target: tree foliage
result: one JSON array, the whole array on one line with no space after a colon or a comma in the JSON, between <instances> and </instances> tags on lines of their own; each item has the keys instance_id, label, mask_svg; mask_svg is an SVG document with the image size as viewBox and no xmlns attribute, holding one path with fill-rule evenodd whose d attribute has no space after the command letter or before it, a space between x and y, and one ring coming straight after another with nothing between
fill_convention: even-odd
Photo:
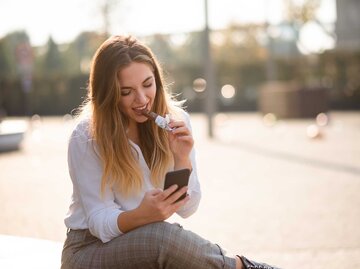
<instances>
[{"instance_id":1,"label":"tree foliage","mask_svg":"<svg viewBox=\"0 0 360 269\"><path fill-rule=\"evenodd\" d=\"M30 48L33 54L32 79L32 87L28 95L32 113L48 115L69 113L81 103L86 93L88 75L92 57L99 45L106 39L106 35L93 32L82 32L69 44L57 44L51 37L45 46ZM218 101L220 110L256 110L256 102L257 90L266 80L266 67L268 56L268 48L266 42L266 25L238 25L234 24L225 29L212 32L211 36L213 59L215 63L216 85ZM359 108L353 100L360 100L360 83L358 77L360 66L360 53L354 54L339 53L335 51L328 51L318 55L302 55L298 53L285 53L284 49L290 41L292 47L296 47L296 40L285 40L278 38L273 41L278 50L273 59L278 71L278 79L285 81L290 81L295 79L304 85L320 85L328 87L331 91L334 103L338 108L350 106L354 108ZM150 46L158 58L165 71L165 76L170 89L180 97L188 100L187 105L190 111L202 111L205 93L193 91L193 83L195 79L204 77L203 31L173 35L154 35L140 38ZM30 44L27 34L23 32L14 32L0 39L0 107L4 108L9 115L24 115L25 95L23 89L16 49L21 44ZM302 8L291 15L293 19L302 23L312 18L317 0L307 1L308 6ZM231 84L236 90L235 96L230 100L222 98L220 90L224 84Z\"/></svg>"}]
</instances>

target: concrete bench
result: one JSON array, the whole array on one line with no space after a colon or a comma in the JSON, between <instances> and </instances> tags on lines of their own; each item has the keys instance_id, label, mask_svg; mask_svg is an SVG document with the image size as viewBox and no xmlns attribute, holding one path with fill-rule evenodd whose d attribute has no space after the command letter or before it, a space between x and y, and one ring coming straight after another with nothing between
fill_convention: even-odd
<instances>
[{"instance_id":1,"label":"concrete bench","mask_svg":"<svg viewBox=\"0 0 360 269\"><path fill-rule=\"evenodd\" d=\"M30 269L59 269L60 267L61 254L63 243L59 242L32 238L4 235L0 235L0 268L13 269L21 269L25 268Z\"/></svg>"}]
</instances>

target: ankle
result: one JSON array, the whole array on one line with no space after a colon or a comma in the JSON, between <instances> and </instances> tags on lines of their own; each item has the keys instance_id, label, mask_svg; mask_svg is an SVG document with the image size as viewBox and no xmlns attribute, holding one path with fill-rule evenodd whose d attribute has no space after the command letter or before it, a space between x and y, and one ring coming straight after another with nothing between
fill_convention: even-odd
<instances>
[{"instance_id":1,"label":"ankle","mask_svg":"<svg viewBox=\"0 0 360 269\"><path fill-rule=\"evenodd\" d=\"M237 255L235 256L236 262L236 269L245 269L245 268L241 259L239 255Z\"/></svg>"}]
</instances>

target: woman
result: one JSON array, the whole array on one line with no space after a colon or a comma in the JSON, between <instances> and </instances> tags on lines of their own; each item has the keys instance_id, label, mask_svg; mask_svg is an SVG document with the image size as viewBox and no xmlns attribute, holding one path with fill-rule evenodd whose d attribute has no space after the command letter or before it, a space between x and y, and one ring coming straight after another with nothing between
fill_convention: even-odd
<instances>
[{"instance_id":1,"label":"woman","mask_svg":"<svg viewBox=\"0 0 360 269\"><path fill-rule=\"evenodd\" d=\"M242 256L230 257L220 247L177 225L165 222L174 212L185 218L193 214L199 205L201 194L197 173L189 117L167 94L159 65L149 48L131 37L115 36L105 41L96 52L91 68L87 101L81 110L80 119L70 138L68 152L69 171L73 185L72 201L65 221L68 231L62 255L62 268L189 268L274 268L267 265L252 262ZM180 189L175 185L165 190L161 190L166 172L183 168L191 169L191 173L188 186ZM170 114L175 118L169 122L170 131L160 128L143 114L144 109L163 115ZM186 199L176 200L187 192Z\"/></svg>"}]
</instances>

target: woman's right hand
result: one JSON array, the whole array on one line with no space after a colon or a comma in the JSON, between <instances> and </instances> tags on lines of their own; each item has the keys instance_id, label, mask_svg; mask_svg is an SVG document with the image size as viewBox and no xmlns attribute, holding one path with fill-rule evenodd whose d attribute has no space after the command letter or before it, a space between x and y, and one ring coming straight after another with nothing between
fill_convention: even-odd
<instances>
[{"instance_id":1,"label":"woman's right hand","mask_svg":"<svg viewBox=\"0 0 360 269\"><path fill-rule=\"evenodd\" d=\"M188 186L184 187L176 191L178 185L174 185L169 188L165 190L157 189L151 190L145 193L144 197L142 201L137 209L139 214L145 218L146 222L150 223L159 221L163 221L167 219L171 216L184 205L190 198L187 194L186 198L177 202L176 203L177 199L187 192Z\"/></svg>"},{"instance_id":2,"label":"woman's right hand","mask_svg":"<svg viewBox=\"0 0 360 269\"><path fill-rule=\"evenodd\" d=\"M176 203L177 199L187 192L188 186L184 187L174 192L178 186L174 185L164 191L160 189L156 189L146 192L142 201L138 207L133 210L126 211L119 214L118 219L118 224L119 230L125 233L130 231L138 227L154 222L163 221L167 219L184 205L187 203L190 198L187 194L186 198L177 202Z\"/></svg>"}]
</instances>

